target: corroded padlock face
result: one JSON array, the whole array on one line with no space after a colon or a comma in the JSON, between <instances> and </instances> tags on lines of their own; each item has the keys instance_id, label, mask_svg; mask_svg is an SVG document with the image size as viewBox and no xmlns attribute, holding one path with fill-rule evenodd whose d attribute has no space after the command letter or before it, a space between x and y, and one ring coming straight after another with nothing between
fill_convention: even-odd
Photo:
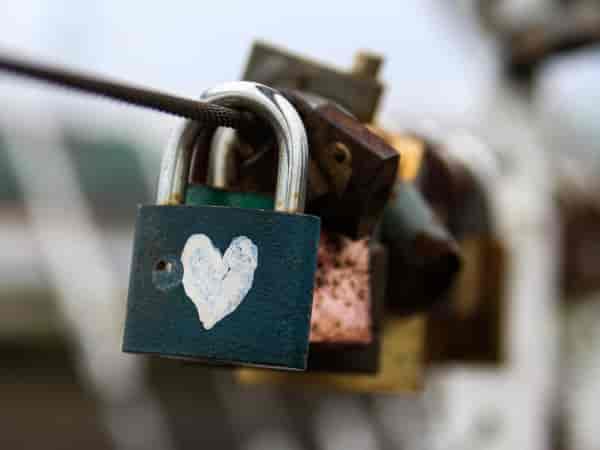
<instances>
[{"instance_id":1,"label":"corroded padlock face","mask_svg":"<svg viewBox=\"0 0 600 450\"><path fill-rule=\"evenodd\" d=\"M306 369L316 260L320 229L319 217L300 214L211 206L143 206L139 209L135 235L123 349L127 352L159 354L163 356L195 359L218 364L252 365L301 370Z\"/></svg>"}]
</instances>

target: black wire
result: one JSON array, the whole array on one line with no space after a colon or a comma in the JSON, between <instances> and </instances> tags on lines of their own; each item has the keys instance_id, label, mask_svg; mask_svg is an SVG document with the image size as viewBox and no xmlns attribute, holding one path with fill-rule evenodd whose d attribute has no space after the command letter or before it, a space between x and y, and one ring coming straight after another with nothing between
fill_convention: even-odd
<instances>
[{"instance_id":1,"label":"black wire","mask_svg":"<svg viewBox=\"0 0 600 450\"><path fill-rule=\"evenodd\" d=\"M201 122L209 127L226 127L249 131L264 127L251 113L176 96L145 88L133 86L73 71L63 68L59 68L20 59L4 54L0 54L0 70L26 77L48 82L69 88L148 108Z\"/></svg>"}]
</instances>

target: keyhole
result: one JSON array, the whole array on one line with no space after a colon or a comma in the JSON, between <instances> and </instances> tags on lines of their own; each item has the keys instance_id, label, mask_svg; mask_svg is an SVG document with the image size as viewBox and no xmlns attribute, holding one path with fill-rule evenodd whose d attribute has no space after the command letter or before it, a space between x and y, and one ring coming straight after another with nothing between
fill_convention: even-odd
<instances>
[{"instance_id":1,"label":"keyhole","mask_svg":"<svg viewBox=\"0 0 600 450\"><path fill-rule=\"evenodd\" d=\"M350 159L350 152L346 145L341 142L335 142L333 145L333 153L335 161L340 164L344 163Z\"/></svg>"},{"instance_id":2,"label":"keyhole","mask_svg":"<svg viewBox=\"0 0 600 450\"><path fill-rule=\"evenodd\" d=\"M173 267L172 263L164 260L160 260L156 263L155 268L155 270L159 272L165 272L169 273L173 271Z\"/></svg>"},{"instance_id":3,"label":"keyhole","mask_svg":"<svg viewBox=\"0 0 600 450\"><path fill-rule=\"evenodd\" d=\"M169 256L164 256L155 262L153 266L152 275L153 283L157 289L164 291L177 287L181 282L183 274L183 268L180 261L175 256L167 255Z\"/></svg>"}]
</instances>

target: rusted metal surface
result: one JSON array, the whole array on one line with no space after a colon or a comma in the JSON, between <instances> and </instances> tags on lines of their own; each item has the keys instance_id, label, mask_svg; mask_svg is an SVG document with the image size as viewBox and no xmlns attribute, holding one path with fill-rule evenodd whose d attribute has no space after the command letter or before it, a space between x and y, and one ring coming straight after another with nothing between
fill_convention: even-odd
<instances>
[{"instance_id":1,"label":"rusted metal surface","mask_svg":"<svg viewBox=\"0 0 600 450\"><path fill-rule=\"evenodd\" d=\"M319 246L312 308L310 342L315 343L369 344L372 339L372 326L369 263L368 239L354 241L339 235L333 235L322 231Z\"/></svg>"},{"instance_id":2,"label":"rusted metal surface","mask_svg":"<svg viewBox=\"0 0 600 450\"><path fill-rule=\"evenodd\" d=\"M352 286L353 293L342 290L335 292L330 292L330 302L335 303L348 312L353 305L347 306L347 302L354 299L360 308L355 307L353 312L361 317L356 320L349 320L342 315L339 318L339 328L334 321L332 332L328 340L319 339L321 342L311 339L309 350L308 368L309 372L352 373L374 374L380 369L381 334L382 330L384 301L387 272L387 251L382 245L374 241L369 242L365 239L358 241L352 241L339 235L331 236L346 242L346 249L352 253L351 259L361 259L363 268L368 265L367 274L362 273L363 278L368 277L365 286ZM354 326L362 322L368 325L368 336L363 332L359 337L356 332L340 334L343 326L342 321ZM312 325L318 324L322 326L327 326L327 321L319 320L318 314L316 320L312 321ZM315 303L313 303L313 314L319 308L317 294L315 294ZM369 300L368 309L365 309L367 295ZM368 338L361 341L357 337ZM357 272L354 268L350 272ZM317 336L311 332L312 337Z\"/></svg>"},{"instance_id":3,"label":"rusted metal surface","mask_svg":"<svg viewBox=\"0 0 600 450\"><path fill-rule=\"evenodd\" d=\"M346 234L354 238L371 235L382 214L394 184L398 166L399 156L395 150L365 126L330 102L320 103L308 102L304 96L294 91L286 91L285 94L298 110L305 124L309 138L311 157L316 160L322 172L330 181L332 188L328 194L313 199L307 210L322 217L323 225L333 231ZM343 152L332 155L327 153L332 145L350 151L350 162ZM339 189L340 184L346 184L342 194ZM337 161L338 165L329 163L332 158Z\"/></svg>"}]
</instances>

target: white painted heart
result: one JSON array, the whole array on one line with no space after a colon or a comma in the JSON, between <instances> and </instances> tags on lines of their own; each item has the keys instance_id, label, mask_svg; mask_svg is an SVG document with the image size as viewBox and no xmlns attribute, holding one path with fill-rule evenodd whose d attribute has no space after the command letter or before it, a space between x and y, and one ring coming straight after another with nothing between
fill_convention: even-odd
<instances>
[{"instance_id":1,"label":"white painted heart","mask_svg":"<svg viewBox=\"0 0 600 450\"><path fill-rule=\"evenodd\" d=\"M255 270L258 264L258 248L247 236L239 236L233 239L222 257L219 249L215 248L210 237L204 234L194 234L188 238L181 255L181 261L184 269L183 282L184 291L196 307L199 319L205 329L209 330L218 322L236 310L252 287Z\"/></svg>"}]
</instances>

